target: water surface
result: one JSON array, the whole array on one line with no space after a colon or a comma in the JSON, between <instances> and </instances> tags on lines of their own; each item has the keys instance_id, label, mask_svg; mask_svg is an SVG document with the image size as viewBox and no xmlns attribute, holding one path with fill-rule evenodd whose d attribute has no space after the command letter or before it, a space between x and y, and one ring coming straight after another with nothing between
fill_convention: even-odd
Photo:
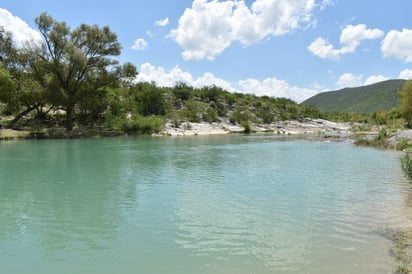
<instances>
[{"instance_id":1,"label":"water surface","mask_svg":"<svg viewBox=\"0 0 412 274\"><path fill-rule=\"evenodd\" d=\"M0 262L2 273L193 273L388 273L394 268L395 260L388 255L392 244L379 233L382 229L409 226L410 210L405 201L409 199L409 187L400 170L398 153L357 147L347 144L340 144L281 139L267 136L226 136L222 137L61 140L3 142L0 145Z\"/></svg>"}]
</instances>

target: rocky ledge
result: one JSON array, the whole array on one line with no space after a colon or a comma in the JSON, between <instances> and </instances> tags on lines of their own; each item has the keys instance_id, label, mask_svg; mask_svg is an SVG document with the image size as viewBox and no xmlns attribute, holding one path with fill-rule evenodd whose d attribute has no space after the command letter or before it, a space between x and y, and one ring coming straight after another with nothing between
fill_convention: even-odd
<instances>
[{"instance_id":1,"label":"rocky ledge","mask_svg":"<svg viewBox=\"0 0 412 274\"><path fill-rule=\"evenodd\" d=\"M352 133L353 123L341 123L333 122L321 119L308 119L303 122L295 121L280 121L269 124L249 124L251 132L260 133L271 133L287 135L323 135L329 137L349 137ZM233 125L228 120L215 123L205 123L207 122L197 123L185 122L177 126L170 121L166 122L164 131L160 134L170 136L182 136L205 135L212 135L236 133L240 133L245 131L244 127L240 125Z\"/></svg>"}]
</instances>

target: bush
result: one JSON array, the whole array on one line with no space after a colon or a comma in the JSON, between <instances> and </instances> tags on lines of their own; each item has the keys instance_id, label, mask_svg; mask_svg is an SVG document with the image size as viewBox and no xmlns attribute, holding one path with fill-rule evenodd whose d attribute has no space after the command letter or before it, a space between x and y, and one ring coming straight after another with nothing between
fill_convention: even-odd
<instances>
[{"instance_id":1,"label":"bush","mask_svg":"<svg viewBox=\"0 0 412 274\"><path fill-rule=\"evenodd\" d=\"M203 115L203 120L209 123L217 122L217 114L216 110L212 108L208 108L204 114Z\"/></svg>"},{"instance_id":2,"label":"bush","mask_svg":"<svg viewBox=\"0 0 412 274\"><path fill-rule=\"evenodd\" d=\"M180 111L180 114L190 122L200 122L201 120L199 114L201 113L202 109L201 105L200 103L193 100L186 101L185 108Z\"/></svg>"},{"instance_id":3,"label":"bush","mask_svg":"<svg viewBox=\"0 0 412 274\"><path fill-rule=\"evenodd\" d=\"M396 149L399 150L404 151L402 150L408 149L411 145L409 143L409 139L405 138L403 139L398 143L396 145Z\"/></svg>"},{"instance_id":4,"label":"bush","mask_svg":"<svg viewBox=\"0 0 412 274\"><path fill-rule=\"evenodd\" d=\"M270 109L266 108L262 108L264 109L259 110L256 112L256 116L261 119L263 123L268 124L272 123L275 119L275 115L272 113L271 113Z\"/></svg>"},{"instance_id":5,"label":"bush","mask_svg":"<svg viewBox=\"0 0 412 274\"><path fill-rule=\"evenodd\" d=\"M248 110L242 109L236 109L232 114L230 118L230 122L233 124L240 123L244 121L248 121L249 120L251 115L250 114Z\"/></svg>"},{"instance_id":6,"label":"bush","mask_svg":"<svg viewBox=\"0 0 412 274\"><path fill-rule=\"evenodd\" d=\"M136 86L136 98L135 98L137 105L137 109L140 114L144 116L159 115L165 115L165 102L163 92L158 88L154 85L145 83L142 83Z\"/></svg>"},{"instance_id":7,"label":"bush","mask_svg":"<svg viewBox=\"0 0 412 274\"><path fill-rule=\"evenodd\" d=\"M407 150L401 158L401 165L402 169L406 176L410 179L412 179L412 158L411 154L412 152L409 150Z\"/></svg>"},{"instance_id":8,"label":"bush","mask_svg":"<svg viewBox=\"0 0 412 274\"><path fill-rule=\"evenodd\" d=\"M123 122L122 126L122 130L126 133L130 134L149 135L153 134L154 133L158 133L162 130L164 121L162 120L164 119L154 116L148 116L144 117L140 116L136 116L135 118L129 119Z\"/></svg>"},{"instance_id":9,"label":"bush","mask_svg":"<svg viewBox=\"0 0 412 274\"><path fill-rule=\"evenodd\" d=\"M240 127L241 125L244 129L244 133L249 133L251 132L251 128L249 122L247 121L243 121L240 123Z\"/></svg>"}]
</instances>

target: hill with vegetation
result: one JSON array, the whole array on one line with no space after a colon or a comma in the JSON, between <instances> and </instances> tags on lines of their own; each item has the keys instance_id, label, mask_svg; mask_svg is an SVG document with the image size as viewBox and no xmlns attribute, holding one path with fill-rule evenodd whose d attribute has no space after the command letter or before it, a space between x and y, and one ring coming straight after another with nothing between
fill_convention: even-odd
<instances>
[{"instance_id":1,"label":"hill with vegetation","mask_svg":"<svg viewBox=\"0 0 412 274\"><path fill-rule=\"evenodd\" d=\"M307 106L311 105L322 111L329 112L349 112L370 113L382 110L388 111L397 106L398 104L398 95L405 84L406 80L396 80L389 80L366 86L351 88L345 88L340 90L324 92L316 95L301 103Z\"/></svg>"},{"instance_id":2,"label":"hill with vegetation","mask_svg":"<svg viewBox=\"0 0 412 274\"><path fill-rule=\"evenodd\" d=\"M195 88L179 83L170 88L160 87L153 83L136 83L134 80L137 74L136 67L128 62L121 64L118 59L121 52L121 46L117 39L117 35L107 27L83 24L72 30L65 22L58 22L45 12L34 20L44 41L40 44L19 48L13 42L13 35L0 27L0 128L25 130L38 136L53 137L72 135L72 131L108 131L123 134L150 134L160 132L166 123L179 127L183 122L227 122L244 127L247 132L251 123L270 123L283 120L302 120L306 117L316 117L321 114L312 106L303 106L284 98L259 97L251 95L230 93L215 86Z\"/></svg>"},{"instance_id":3,"label":"hill with vegetation","mask_svg":"<svg viewBox=\"0 0 412 274\"><path fill-rule=\"evenodd\" d=\"M130 86L125 86L113 89L102 90L98 96L83 103L74 109L73 114L74 129L102 130L130 134L151 134L161 132L166 122L172 123L176 128L186 122L206 122L210 123L219 122L228 122L234 125L239 125L247 129L250 123L269 124L276 121L291 120L302 120L308 117L316 118L320 116L319 111L310 106L303 106L284 98L274 98L266 96L260 97L253 95L237 93L231 93L215 86L196 88L180 83L171 88L165 87L158 87L153 83L138 83ZM13 124L14 128L25 129L38 134L46 129L61 129L60 133L64 134L65 113L60 111L58 106L48 105L27 115L16 124ZM9 109L7 104L0 104L0 126L7 127L9 123L18 112L14 113Z\"/></svg>"}]
</instances>

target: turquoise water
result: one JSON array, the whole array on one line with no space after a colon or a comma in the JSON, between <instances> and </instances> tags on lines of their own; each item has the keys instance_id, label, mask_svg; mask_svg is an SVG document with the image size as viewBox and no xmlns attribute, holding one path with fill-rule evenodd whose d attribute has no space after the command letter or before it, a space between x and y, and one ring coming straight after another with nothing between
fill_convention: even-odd
<instances>
[{"instance_id":1,"label":"turquoise water","mask_svg":"<svg viewBox=\"0 0 412 274\"><path fill-rule=\"evenodd\" d=\"M380 234L383 229L409 226L411 211L407 204L410 188L401 173L398 153L352 146L348 144L285 140L268 136L227 136L223 137L112 139L24 141L0 142L0 259L1 273L197 273L389 273L394 267L396 261L388 254L392 244Z\"/></svg>"}]
</instances>

